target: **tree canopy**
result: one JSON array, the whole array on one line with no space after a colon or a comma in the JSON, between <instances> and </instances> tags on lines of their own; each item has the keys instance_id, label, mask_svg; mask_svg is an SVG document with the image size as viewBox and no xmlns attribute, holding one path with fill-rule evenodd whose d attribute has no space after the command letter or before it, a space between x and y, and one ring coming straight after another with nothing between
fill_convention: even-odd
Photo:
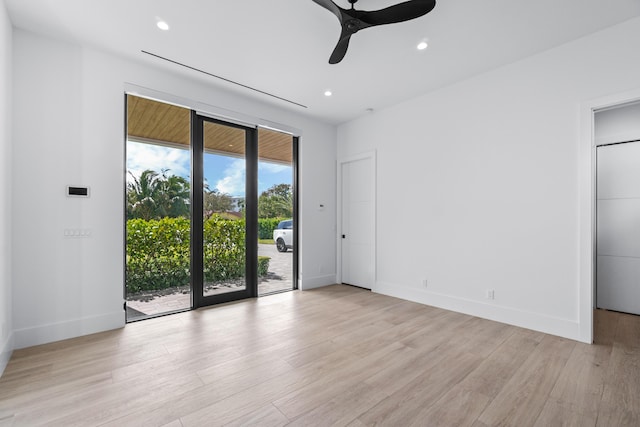
<instances>
[{"instance_id":1,"label":"tree canopy","mask_svg":"<svg viewBox=\"0 0 640 427\"><path fill-rule=\"evenodd\" d=\"M152 170L144 170L139 177L130 172L131 180L127 185L127 219L139 218L144 220L180 217L190 217L190 184L188 179L177 175L169 174L169 169L164 169L159 173ZM260 194L258 201L258 218L290 218L293 214L293 203L292 186L288 184L276 184ZM222 213L232 211L234 203L231 196L216 189L212 190L205 186L204 201L204 211L207 218L216 213Z\"/></svg>"},{"instance_id":2,"label":"tree canopy","mask_svg":"<svg viewBox=\"0 0 640 427\"><path fill-rule=\"evenodd\" d=\"M293 201L292 186L289 184L277 184L262 192L258 199L258 218L266 218L285 217L289 218L293 216Z\"/></svg>"},{"instance_id":3,"label":"tree canopy","mask_svg":"<svg viewBox=\"0 0 640 427\"><path fill-rule=\"evenodd\" d=\"M205 215L208 219L213 213L219 213L228 212L233 210L233 201L232 197L228 194L220 192L216 189L210 191L205 189L204 198L204 207Z\"/></svg>"}]
</instances>

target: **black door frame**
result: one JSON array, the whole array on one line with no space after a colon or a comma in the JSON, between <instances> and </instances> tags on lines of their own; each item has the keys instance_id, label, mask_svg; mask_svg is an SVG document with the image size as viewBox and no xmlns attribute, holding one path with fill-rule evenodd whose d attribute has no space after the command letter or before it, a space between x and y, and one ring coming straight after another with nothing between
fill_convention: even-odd
<instances>
[{"instance_id":1,"label":"black door frame","mask_svg":"<svg viewBox=\"0 0 640 427\"><path fill-rule=\"evenodd\" d=\"M192 308L196 308L238 300L257 296L257 237L258 231L257 212L258 136L257 129L200 115L193 109L191 115L191 204L192 208L191 231L191 276ZM204 223L203 214L204 174L204 136L203 129L206 122L243 130L245 134L245 162L246 168L245 193L245 288L241 290L208 296L204 296L203 288L204 284L203 269L203 227Z\"/></svg>"},{"instance_id":2,"label":"black door frame","mask_svg":"<svg viewBox=\"0 0 640 427\"><path fill-rule=\"evenodd\" d=\"M294 233L293 240L293 290L299 290L299 285L298 281L299 261L299 212L298 203L299 165L298 159L299 151L299 136L292 136L292 153L293 157L292 161L293 171L293 229Z\"/></svg>"}]
</instances>

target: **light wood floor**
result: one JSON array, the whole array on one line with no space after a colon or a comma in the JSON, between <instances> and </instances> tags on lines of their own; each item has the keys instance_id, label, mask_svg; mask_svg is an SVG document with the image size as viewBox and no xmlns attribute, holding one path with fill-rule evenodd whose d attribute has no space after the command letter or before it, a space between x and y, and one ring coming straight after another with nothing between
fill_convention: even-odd
<instances>
[{"instance_id":1,"label":"light wood floor","mask_svg":"<svg viewBox=\"0 0 640 427\"><path fill-rule=\"evenodd\" d=\"M312 291L287 293L130 324L123 329L16 351L0 381L0 426L60 425L165 426L247 425L268 426L294 425L485 426L505 425L522 426L598 426L640 425L640 319L634 316L598 311L596 318L598 345L590 345L380 295L350 287L338 285Z\"/></svg>"}]
</instances>

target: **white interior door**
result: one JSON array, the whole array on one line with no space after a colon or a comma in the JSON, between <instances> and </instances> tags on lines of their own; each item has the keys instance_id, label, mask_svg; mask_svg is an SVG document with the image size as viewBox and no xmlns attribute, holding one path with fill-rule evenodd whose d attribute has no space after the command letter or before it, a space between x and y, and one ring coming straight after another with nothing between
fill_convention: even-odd
<instances>
[{"instance_id":1,"label":"white interior door","mask_svg":"<svg viewBox=\"0 0 640 427\"><path fill-rule=\"evenodd\" d=\"M640 141L597 147L597 275L596 279L597 297L597 307L612 310L636 314L640 314Z\"/></svg>"},{"instance_id":2,"label":"white interior door","mask_svg":"<svg viewBox=\"0 0 640 427\"><path fill-rule=\"evenodd\" d=\"M342 283L371 289L375 280L375 174L373 157L367 157L360 159L341 163L341 273Z\"/></svg>"}]
</instances>

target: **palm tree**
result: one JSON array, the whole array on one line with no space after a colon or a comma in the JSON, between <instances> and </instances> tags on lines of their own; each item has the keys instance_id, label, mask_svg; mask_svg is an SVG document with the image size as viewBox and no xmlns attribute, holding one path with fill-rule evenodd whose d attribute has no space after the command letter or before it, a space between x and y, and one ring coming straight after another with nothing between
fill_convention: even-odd
<instances>
[{"instance_id":1,"label":"palm tree","mask_svg":"<svg viewBox=\"0 0 640 427\"><path fill-rule=\"evenodd\" d=\"M129 170L129 173L134 181L127 183L127 214L128 218L141 218L147 220L154 218L156 215L158 203L157 199L158 173L151 170L144 170L138 178Z\"/></svg>"},{"instance_id":2,"label":"palm tree","mask_svg":"<svg viewBox=\"0 0 640 427\"><path fill-rule=\"evenodd\" d=\"M163 198L162 209L165 216L174 217L188 217L190 213L190 184L188 180L182 177L174 175L166 177L166 171L163 171L163 179L161 184L162 188Z\"/></svg>"},{"instance_id":3,"label":"palm tree","mask_svg":"<svg viewBox=\"0 0 640 427\"><path fill-rule=\"evenodd\" d=\"M163 169L160 174L152 170L144 170L138 179L130 172L133 181L127 184L127 218L158 219L165 217L174 217L189 216L190 185L188 180L182 177L174 175L168 175L169 169Z\"/></svg>"}]
</instances>

